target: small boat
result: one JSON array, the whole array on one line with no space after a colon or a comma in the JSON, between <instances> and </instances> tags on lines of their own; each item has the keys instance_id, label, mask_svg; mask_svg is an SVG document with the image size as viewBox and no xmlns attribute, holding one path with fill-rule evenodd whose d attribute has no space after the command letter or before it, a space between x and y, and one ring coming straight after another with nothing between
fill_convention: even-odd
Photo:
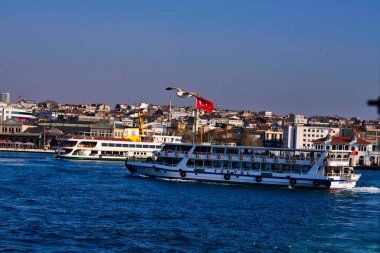
<instances>
[{"instance_id":1,"label":"small boat","mask_svg":"<svg viewBox=\"0 0 380 253\"><path fill-rule=\"evenodd\" d=\"M182 138L178 136L152 135L154 136L142 136L140 141L131 141L120 139L90 137L78 136L62 140L60 140L60 146L56 151L55 158L60 159L92 160L123 161L126 159L127 152L132 157L138 159L144 159L152 156L154 151L159 151L163 142L180 143Z\"/></svg>"},{"instance_id":2,"label":"small boat","mask_svg":"<svg viewBox=\"0 0 380 253\"><path fill-rule=\"evenodd\" d=\"M325 190L336 190L354 188L361 175L355 173L353 167L350 166L350 151L338 151L315 149L302 149L272 148L241 146L228 146L197 144L187 144L165 143L160 151L144 161L138 160L129 155L125 162L127 168L132 176L146 176L156 178L176 179L202 181L219 183L285 187L318 189Z\"/></svg>"}]
</instances>

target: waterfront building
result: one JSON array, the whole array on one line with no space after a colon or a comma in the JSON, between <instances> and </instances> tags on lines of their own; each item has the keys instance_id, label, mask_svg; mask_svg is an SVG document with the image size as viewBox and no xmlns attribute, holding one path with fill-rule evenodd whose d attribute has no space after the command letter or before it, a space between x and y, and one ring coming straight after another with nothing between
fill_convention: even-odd
<instances>
[{"instance_id":1,"label":"waterfront building","mask_svg":"<svg viewBox=\"0 0 380 253\"><path fill-rule=\"evenodd\" d=\"M259 112L259 115L263 117L270 118L272 117L273 113L269 111L263 111Z\"/></svg>"},{"instance_id":2,"label":"waterfront building","mask_svg":"<svg viewBox=\"0 0 380 253\"><path fill-rule=\"evenodd\" d=\"M144 124L144 131L148 134L162 134L167 133L167 126L161 123L155 122L149 122L151 123Z\"/></svg>"},{"instance_id":3,"label":"waterfront building","mask_svg":"<svg viewBox=\"0 0 380 253\"><path fill-rule=\"evenodd\" d=\"M0 106L0 117L1 121L3 121L10 120L10 119L18 121L27 122L32 120L36 118L33 114L33 111L30 109L25 109L10 105L5 105L7 106Z\"/></svg>"},{"instance_id":4,"label":"waterfront building","mask_svg":"<svg viewBox=\"0 0 380 253\"><path fill-rule=\"evenodd\" d=\"M303 115L293 113L289 114L289 122L294 125L303 125L307 124L308 121L307 118L306 119L304 115Z\"/></svg>"},{"instance_id":5,"label":"waterfront building","mask_svg":"<svg viewBox=\"0 0 380 253\"><path fill-rule=\"evenodd\" d=\"M89 136L92 137L108 138L112 138L113 136L113 131L112 126L106 123L101 122L92 125L91 124Z\"/></svg>"},{"instance_id":6,"label":"waterfront building","mask_svg":"<svg viewBox=\"0 0 380 253\"><path fill-rule=\"evenodd\" d=\"M293 126L287 126L283 128L283 146L289 148L296 148L294 149L303 148L313 148L313 140L318 139L325 137L330 133L332 135L339 135L340 131L340 128L336 127L323 126L307 125L297 125Z\"/></svg>"},{"instance_id":7,"label":"waterfront building","mask_svg":"<svg viewBox=\"0 0 380 253\"><path fill-rule=\"evenodd\" d=\"M9 104L10 102L10 93L0 93L0 103L2 103Z\"/></svg>"},{"instance_id":8,"label":"waterfront building","mask_svg":"<svg viewBox=\"0 0 380 253\"><path fill-rule=\"evenodd\" d=\"M380 141L380 129L370 129L372 130L367 130L366 133L366 139L375 145L378 145Z\"/></svg>"},{"instance_id":9,"label":"waterfront building","mask_svg":"<svg viewBox=\"0 0 380 253\"><path fill-rule=\"evenodd\" d=\"M265 125L260 128L256 132L260 134L260 138L262 142L264 147L282 147L283 141L283 131L281 128L277 127L269 127L266 125Z\"/></svg>"},{"instance_id":10,"label":"waterfront building","mask_svg":"<svg viewBox=\"0 0 380 253\"><path fill-rule=\"evenodd\" d=\"M228 121L228 125L238 127L243 127L243 120L240 118L236 116L233 116L229 118Z\"/></svg>"},{"instance_id":11,"label":"waterfront building","mask_svg":"<svg viewBox=\"0 0 380 253\"><path fill-rule=\"evenodd\" d=\"M355 137L337 136L331 136L329 133L326 137L314 140L313 141L313 148L319 150L324 149L334 151L351 151L350 162L350 166L361 165L373 165L377 159L373 158L371 159L369 154L372 152L372 147L371 143L364 140L360 138ZM336 157L337 159L342 158L340 157Z\"/></svg>"},{"instance_id":12,"label":"waterfront building","mask_svg":"<svg viewBox=\"0 0 380 253\"><path fill-rule=\"evenodd\" d=\"M20 104L22 108L30 109L34 109L38 108L38 104L33 100L23 99L18 103Z\"/></svg>"}]
</instances>

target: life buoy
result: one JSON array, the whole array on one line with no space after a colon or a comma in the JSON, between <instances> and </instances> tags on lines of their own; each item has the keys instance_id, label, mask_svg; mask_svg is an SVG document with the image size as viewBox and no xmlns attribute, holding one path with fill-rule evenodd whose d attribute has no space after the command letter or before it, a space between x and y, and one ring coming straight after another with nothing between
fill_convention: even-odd
<instances>
[{"instance_id":1,"label":"life buoy","mask_svg":"<svg viewBox=\"0 0 380 253\"><path fill-rule=\"evenodd\" d=\"M224 174L224 179L226 180L230 180L230 174Z\"/></svg>"},{"instance_id":2,"label":"life buoy","mask_svg":"<svg viewBox=\"0 0 380 253\"><path fill-rule=\"evenodd\" d=\"M188 157L189 157L189 152L185 152L185 156Z\"/></svg>"},{"instance_id":3,"label":"life buoy","mask_svg":"<svg viewBox=\"0 0 380 253\"><path fill-rule=\"evenodd\" d=\"M180 171L180 176L184 178L185 176L186 178L186 172L184 171Z\"/></svg>"},{"instance_id":4,"label":"life buoy","mask_svg":"<svg viewBox=\"0 0 380 253\"><path fill-rule=\"evenodd\" d=\"M255 155L254 157L253 155L251 158L251 162L252 160L254 162L256 159Z\"/></svg>"},{"instance_id":5,"label":"life buoy","mask_svg":"<svg viewBox=\"0 0 380 253\"><path fill-rule=\"evenodd\" d=\"M207 155L208 160L209 159L211 158L211 154L209 152Z\"/></svg>"},{"instance_id":6,"label":"life buoy","mask_svg":"<svg viewBox=\"0 0 380 253\"><path fill-rule=\"evenodd\" d=\"M179 153L177 151L175 154L176 157L179 157Z\"/></svg>"},{"instance_id":7,"label":"life buoy","mask_svg":"<svg viewBox=\"0 0 380 253\"><path fill-rule=\"evenodd\" d=\"M244 156L242 154L240 157L240 160L244 160Z\"/></svg>"},{"instance_id":8,"label":"life buoy","mask_svg":"<svg viewBox=\"0 0 380 253\"><path fill-rule=\"evenodd\" d=\"M232 158L232 155L230 155L228 156L229 160L232 160L233 156Z\"/></svg>"},{"instance_id":9,"label":"life buoy","mask_svg":"<svg viewBox=\"0 0 380 253\"><path fill-rule=\"evenodd\" d=\"M320 185L320 180L314 180L313 183L314 186L317 187Z\"/></svg>"},{"instance_id":10,"label":"life buoy","mask_svg":"<svg viewBox=\"0 0 380 253\"><path fill-rule=\"evenodd\" d=\"M219 154L218 153L217 158L220 160L222 156Z\"/></svg>"},{"instance_id":11,"label":"life buoy","mask_svg":"<svg viewBox=\"0 0 380 253\"><path fill-rule=\"evenodd\" d=\"M256 182L260 183L262 181L262 177L260 176L256 176L255 181L256 179Z\"/></svg>"},{"instance_id":12,"label":"life buoy","mask_svg":"<svg viewBox=\"0 0 380 253\"><path fill-rule=\"evenodd\" d=\"M291 185L295 185L297 182L297 180L293 178L294 179L290 179L290 183Z\"/></svg>"},{"instance_id":13,"label":"life buoy","mask_svg":"<svg viewBox=\"0 0 380 253\"><path fill-rule=\"evenodd\" d=\"M200 156L200 154L198 152L196 155L196 158L199 158Z\"/></svg>"}]
</instances>

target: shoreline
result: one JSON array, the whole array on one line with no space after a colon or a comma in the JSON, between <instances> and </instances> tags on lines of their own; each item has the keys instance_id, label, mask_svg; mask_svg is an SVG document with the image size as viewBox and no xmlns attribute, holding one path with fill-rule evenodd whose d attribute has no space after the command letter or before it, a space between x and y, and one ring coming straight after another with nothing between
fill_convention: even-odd
<instances>
[{"instance_id":1,"label":"shoreline","mask_svg":"<svg viewBox=\"0 0 380 253\"><path fill-rule=\"evenodd\" d=\"M55 150L45 149L26 149L16 148L18 149L10 148L0 148L0 152L16 152L33 153L44 153L51 154L55 152Z\"/></svg>"}]
</instances>

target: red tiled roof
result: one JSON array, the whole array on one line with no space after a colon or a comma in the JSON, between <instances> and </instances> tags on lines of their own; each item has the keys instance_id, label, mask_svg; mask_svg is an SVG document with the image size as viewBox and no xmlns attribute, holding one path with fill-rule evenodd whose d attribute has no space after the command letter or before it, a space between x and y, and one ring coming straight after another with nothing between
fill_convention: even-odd
<instances>
[{"instance_id":1,"label":"red tiled roof","mask_svg":"<svg viewBox=\"0 0 380 253\"><path fill-rule=\"evenodd\" d=\"M352 141L352 137L340 136L333 136L331 142L332 143L350 143ZM360 138L358 138L356 142L359 144L362 144L367 145L371 143ZM325 138L317 139L316 139L312 141L317 143L320 142L325 142L326 140L326 136Z\"/></svg>"}]
</instances>

